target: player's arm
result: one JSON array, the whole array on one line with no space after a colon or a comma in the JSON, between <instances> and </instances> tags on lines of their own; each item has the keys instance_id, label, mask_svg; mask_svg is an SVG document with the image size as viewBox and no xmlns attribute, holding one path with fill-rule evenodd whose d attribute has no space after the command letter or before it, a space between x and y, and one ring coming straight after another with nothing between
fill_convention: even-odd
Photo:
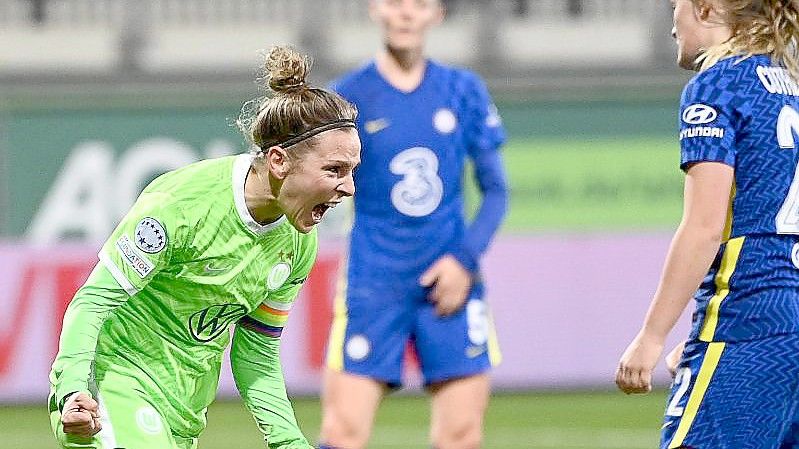
<instances>
[{"instance_id":1,"label":"player's arm","mask_svg":"<svg viewBox=\"0 0 799 449\"><path fill-rule=\"evenodd\" d=\"M89 388L91 365L95 355L95 348L100 329L104 321L113 310L126 302L129 297L128 293L117 283L105 266L97 264L86 282L77 292L66 311L59 345L60 349L54 363L51 381L55 389L55 403L61 414L65 433L87 436L92 435L100 430L97 411L97 403L93 398Z\"/></svg>"},{"instance_id":2,"label":"player's arm","mask_svg":"<svg viewBox=\"0 0 799 449\"><path fill-rule=\"evenodd\" d=\"M462 245L454 253L455 257L471 272L477 269L479 260L491 242L507 212L509 197L506 172L500 151L495 149L488 151L481 151L473 157L475 178L481 195L481 202L474 219L467 228L466 237Z\"/></svg>"},{"instance_id":3,"label":"player's arm","mask_svg":"<svg viewBox=\"0 0 799 449\"><path fill-rule=\"evenodd\" d=\"M436 312L443 316L450 315L460 309L465 302L475 274L479 269L479 261L499 227L506 213L508 204L508 188L503 161L499 150L505 139L504 131L498 114L483 83L475 75L469 75L470 90L466 96L468 104L465 109L465 118L468 153L473 162L476 181L481 194L481 202L474 219L468 226L463 240L458 242L449 252L435 262L420 276L420 285L431 288L427 297L436 304Z\"/></svg>"},{"instance_id":4,"label":"player's arm","mask_svg":"<svg viewBox=\"0 0 799 449\"><path fill-rule=\"evenodd\" d=\"M642 393L650 391L652 371L662 352L665 339L703 279L717 254L722 238L727 216L733 177L733 166L718 162L702 162L688 168L685 181L683 218L672 241L658 287L645 318L642 328L623 354L617 371L616 382L620 389L627 393Z\"/></svg>"},{"instance_id":5,"label":"player's arm","mask_svg":"<svg viewBox=\"0 0 799 449\"><path fill-rule=\"evenodd\" d=\"M239 324L235 330L231 352L231 364L235 381L244 402L254 417L258 427L264 436L268 448L292 449L296 448L307 449L312 447L302 433L295 418L292 406L287 396L279 353L280 339L256 330L257 326L250 326Z\"/></svg>"},{"instance_id":6,"label":"player's arm","mask_svg":"<svg viewBox=\"0 0 799 449\"><path fill-rule=\"evenodd\" d=\"M498 112L483 82L475 76L472 81L472 91L469 107L467 111L468 123L467 133L468 153L473 162L475 179L481 195L481 202L474 218L467 228L465 238L459 247L455 248L452 253L455 257L467 270L474 272L478 270L479 261L499 228L507 212L509 197L507 178L502 155L500 150L505 141L505 132Z\"/></svg>"},{"instance_id":7,"label":"player's arm","mask_svg":"<svg viewBox=\"0 0 799 449\"><path fill-rule=\"evenodd\" d=\"M702 72L686 85L681 99L680 118L681 167L686 173L684 192L683 217L672 241L658 287L647 312L643 326L623 354L617 370L616 383L625 393L645 393L651 389L651 374L662 351L665 339L703 279L717 254L725 232L737 157L736 132L743 124L741 120L751 108L747 97L735 95L740 89L734 85L739 76L731 76L730 68L717 68ZM713 133L695 133L697 126L713 129Z\"/></svg>"},{"instance_id":8,"label":"player's arm","mask_svg":"<svg viewBox=\"0 0 799 449\"><path fill-rule=\"evenodd\" d=\"M64 318L58 353L54 362L50 380L55 391L55 401L60 411L65 410L65 405L70 399L77 398L73 393L82 393L90 399L91 368L100 331L104 322L116 308L121 306L148 283L167 261L171 252L168 242L174 239L175 222L163 209L168 199L159 194L143 194L115 230L99 253L100 260L83 287L78 291L68 307Z\"/></svg>"},{"instance_id":9,"label":"player's arm","mask_svg":"<svg viewBox=\"0 0 799 449\"><path fill-rule=\"evenodd\" d=\"M53 384L55 388L57 402L62 409L66 395L79 391L88 392L91 366L95 353L95 348L100 329L103 323L113 310L126 302L129 297L128 293L118 284L104 265L99 263L95 267L85 284L80 288L66 310L59 345L59 350L53 366Z\"/></svg>"},{"instance_id":10,"label":"player's arm","mask_svg":"<svg viewBox=\"0 0 799 449\"><path fill-rule=\"evenodd\" d=\"M303 283L306 279L316 258L316 231L301 238L301 242L296 250L297 256L291 275L282 287L270 293L266 300L255 310L240 320L236 327L231 352L231 365L235 382L245 404L252 414L270 449L307 449L312 447L302 433L295 418L292 406L287 396L279 353L280 338L290 310Z\"/></svg>"}]
</instances>

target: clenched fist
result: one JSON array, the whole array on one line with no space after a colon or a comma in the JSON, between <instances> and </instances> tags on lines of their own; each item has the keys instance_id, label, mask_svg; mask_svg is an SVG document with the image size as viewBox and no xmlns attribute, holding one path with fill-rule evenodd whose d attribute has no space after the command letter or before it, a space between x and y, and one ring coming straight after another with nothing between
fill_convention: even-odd
<instances>
[{"instance_id":1,"label":"clenched fist","mask_svg":"<svg viewBox=\"0 0 799 449\"><path fill-rule=\"evenodd\" d=\"M79 392L74 394L65 402L61 416L61 421L64 433L77 436L89 438L99 432L102 427L99 420L98 407L98 403L88 394L84 392Z\"/></svg>"}]
</instances>

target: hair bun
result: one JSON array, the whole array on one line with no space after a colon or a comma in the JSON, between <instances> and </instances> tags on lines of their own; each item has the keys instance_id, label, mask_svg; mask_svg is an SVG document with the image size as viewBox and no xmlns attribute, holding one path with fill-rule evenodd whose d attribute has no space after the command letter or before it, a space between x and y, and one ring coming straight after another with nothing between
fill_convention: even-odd
<instances>
[{"instance_id":1,"label":"hair bun","mask_svg":"<svg viewBox=\"0 0 799 449\"><path fill-rule=\"evenodd\" d=\"M306 82L305 80L312 63L309 57L300 53L294 49L288 46L276 46L271 49L266 58L265 67L267 83L270 89L276 92L282 92L305 86Z\"/></svg>"}]
</instances>

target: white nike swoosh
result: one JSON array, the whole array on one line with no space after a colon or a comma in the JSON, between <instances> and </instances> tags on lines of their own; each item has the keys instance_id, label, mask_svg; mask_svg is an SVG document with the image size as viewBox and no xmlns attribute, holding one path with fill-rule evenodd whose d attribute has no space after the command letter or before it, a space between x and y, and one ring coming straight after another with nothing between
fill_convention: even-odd
<instances>
[{"instance_id":1,"label":"white nike swoosh","mask_svg":"<svg viewBox=\"0 0 799 449\"><path fill-rule=\"evenodd\" d=\"M666 422L662 425L661 430L664 429L672 424L675 421L668 421Z\"/></svg>"},{"instance_id":2,"label":"white nike swoosh","mask_svg":"<svg viewBox=\"0 0 799 449\"><path fill-rule=\"evenodd\" d=\"M229 266L213 267L211 263L207 263L204 268L205 272L210 273L217 273L227 271L231 268Z\"/></svg>"},{"instance_id":3,"label":"white nike swoosh","mask_svg":"<svg viewBox=\"0 0 799 449\"><path fill-rule=\"evenodd\" d=\"M698 353L689 357L683 358L682 357L681 362L686 362L695 359L701 355L703 355Z\"/></svg>"},{"instance_id":4,"label":"white nike swoosh","mask_svg":"<svg viewBox=\"0 0 799 449\"><path fill-rule=\"evenodd\" d=\"M474 358L484 353L486 350L485 346L471 346L466 349L466 354L468 358Z\"/></svg>"},{"instance_id":5,"label":"white nike swoosh","mask_svg":"<svg viewBox=\"0 0 799 449\"><path fill-rule=\"evenodd\" d=\"M384 118L373 120L365 122L364 126L364 130L369 134L373 134L378 132L388 127L390 122Z\"/></svg>"}]
</instances>

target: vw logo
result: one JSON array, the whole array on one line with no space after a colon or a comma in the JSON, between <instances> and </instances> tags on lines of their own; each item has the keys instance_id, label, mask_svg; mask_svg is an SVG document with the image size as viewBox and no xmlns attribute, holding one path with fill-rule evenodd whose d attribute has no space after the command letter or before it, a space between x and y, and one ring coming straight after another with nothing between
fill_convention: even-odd
<instances>
[{"instance_id":1,"label":"vw logo","mask_svg":"<svg viewBox=\"0 0 799 449\"><path fill-rule=\"evenodd\" d=\"M682 120L688 124L697 125L709 123L716 119L717 113L715 109L709 106L702 104L693 104L685 109L682 115Z\"/></svg>"},{"instance_id":2,"label":"vw logo","mask_svg":"<svg viewBox=\"0 0 799 449\"><path fill-rule=\"evenodd\" d=\"M232 303L230 304L216 304L197 312L190 316L188 323L188 327L192 336L198 341L203 343L212 341L226 331L230 324L246 315L246 307L240 304Z\"/></svg>"}]
</instances>

